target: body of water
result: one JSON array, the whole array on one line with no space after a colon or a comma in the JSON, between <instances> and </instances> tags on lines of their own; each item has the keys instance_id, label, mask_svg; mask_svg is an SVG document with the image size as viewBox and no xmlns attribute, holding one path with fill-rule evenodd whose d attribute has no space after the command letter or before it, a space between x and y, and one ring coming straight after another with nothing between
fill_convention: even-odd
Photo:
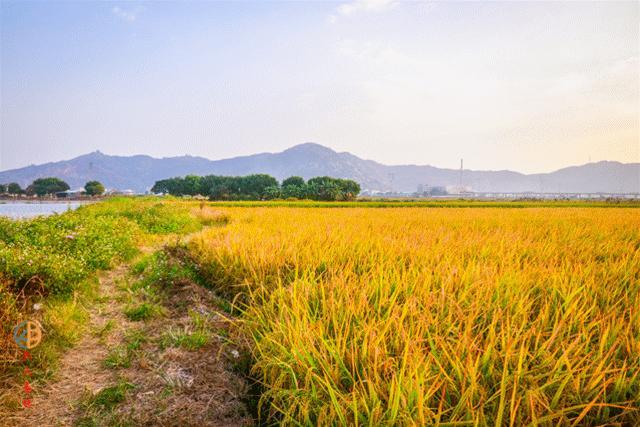
<instances>
[{"instance_id":1,"label":"body of water","mask_svg":"<svg viewBox=\"0 0 640 427\"><path fill-rule=\"evenodd\" d=\"M55 213L62 213L68 210L73 210L86 203L87 202L78 202L70 201L68 202L43 202L39 203L19 202L8 202L4 203L0 202L0 216L10 217L15 219L20 218L30 218L43 215L46 216Z\"/></svg>"}]
</instances>

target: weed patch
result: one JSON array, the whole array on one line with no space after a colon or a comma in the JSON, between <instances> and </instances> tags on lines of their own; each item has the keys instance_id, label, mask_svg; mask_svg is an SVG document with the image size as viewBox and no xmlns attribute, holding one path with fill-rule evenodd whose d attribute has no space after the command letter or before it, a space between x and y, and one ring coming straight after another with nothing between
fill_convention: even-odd
<instances>
[{"instance_id":1,"label":"weed patch","mask_svg":"<svg viewBox=\"0 0 640 427\"><path fill-rule=\"evenodd\" d=\"M121 381L114 385L103 389L94 395L87 398L87 399L84 403L85 408L89 409L93 407L98 407L102 410L109 411L119 404L123 402L126 398L127 393L135 388L134 384L125 381Z\"/></svg>"},{"instance_id":2,"label":"weed patch","mask_svg":"<svg viewBox=\"0 0 640 427\"><path fill-rule=\"evenodd\" d=\"M126 309L124 313L129 320L136 321L141 321L148 320L157 315L160 311L159 307L152 304L146 303L142 303L142 304Z\"/></svg>"}]
</instances>

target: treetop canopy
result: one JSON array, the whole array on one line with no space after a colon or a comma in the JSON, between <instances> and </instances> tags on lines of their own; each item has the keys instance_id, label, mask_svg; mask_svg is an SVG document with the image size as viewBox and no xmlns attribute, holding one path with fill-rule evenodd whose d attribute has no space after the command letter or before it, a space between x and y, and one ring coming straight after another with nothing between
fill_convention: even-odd
<instances>
[{"instance_id":1,"label":"treetop canopy","mask_svg":"<svg viewBox=\"0 0 640 427\"><path fill-rule=\"evenodd\" d=\"M274 177L264 174L255 174L244 176L222 176L212 175L202 176L188 175L184 177L176 177L157 181L151 190L152 192L170 194L175 196L192 195L190 196L201 195L206 196L213 200L257 200L294 197L300 199L305 198L315 200L352 200L360 193L360 185L353 180L336 178L326 176L313 178L306 182L300 177L295 176L287 178L280 185Z\"/></svg>"}]
</instances>

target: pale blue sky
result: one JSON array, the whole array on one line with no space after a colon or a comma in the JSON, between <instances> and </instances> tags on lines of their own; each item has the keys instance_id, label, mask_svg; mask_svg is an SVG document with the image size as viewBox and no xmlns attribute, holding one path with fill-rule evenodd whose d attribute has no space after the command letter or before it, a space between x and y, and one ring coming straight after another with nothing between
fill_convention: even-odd
<instances>
[{"instance_id":1,"label":"pale blue sky","mask_svg":"<svg viewBox=\"0 0 640 427\"><path fill-rule=\"evenodd\" d=\"M639 2L444 3L359 0L334 2L1 2L1 117L0 170L68 158L99 149L107 154L198 155L214 159L267 151L278 151L299 143L311 141L388 164L414 163L456 168L462 156L471 169L509 169L534 173L597 160L640 161Z\"/></svg>"}]
</instances>

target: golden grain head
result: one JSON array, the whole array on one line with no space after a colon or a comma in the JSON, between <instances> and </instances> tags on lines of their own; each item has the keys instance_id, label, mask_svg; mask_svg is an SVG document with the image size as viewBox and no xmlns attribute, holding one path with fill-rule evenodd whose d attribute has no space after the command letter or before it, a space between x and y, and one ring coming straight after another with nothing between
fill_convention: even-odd
<instances>
[{"instance_id":1,"label":"golden grain head","mask_svg":"<svg viewBox=\"0 0 640 427\"><path fill-rule=\"evenodd\" d=\"M284 423L399 425L447 423L523 425L533 423L558 424L638 423L640 394L640 216L635 209L562 208L522 209L447 209L397 208L383 209L313 209L280 207L276 208L219 208L230 222L224 227L211 228L191 239L190 250L208 280L222 293L232 295L242 311L243 333L250 337L254 375L264 384L263 409Z\"/></svg>"}]
</instances>

